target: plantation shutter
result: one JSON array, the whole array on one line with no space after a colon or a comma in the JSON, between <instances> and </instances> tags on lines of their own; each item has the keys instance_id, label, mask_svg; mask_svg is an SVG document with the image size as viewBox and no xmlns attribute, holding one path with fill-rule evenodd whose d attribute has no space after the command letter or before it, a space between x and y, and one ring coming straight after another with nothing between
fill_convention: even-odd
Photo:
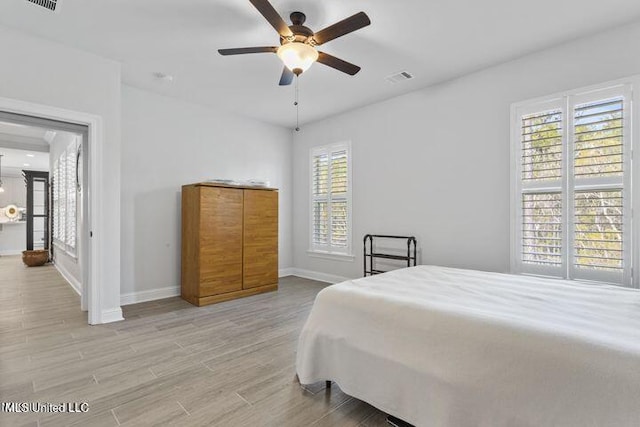
<instances>
[{"instance_id":1,"label":"plantation shutter","mask_svg":"<svg viewBox=\"0 0 640 427\"><path fill-rule=\"evenodd\" d=\"M52 195L53 215L52 223L53 229L53 240L59 240L60 236L59 229L60 225L60 214L59 210L60 190L59 163L56 159L53 166L53 191Z\"/></svg>"},{"instance_id":2,"label":"plantation shutter","mask_svg":"<svg viewBox=\"0 0 640 427\"><path fill-rule=\"evenodd\" d=\"M586 94L570 100L569 106L572 112L572 164L571 185L574 189L572 196L573 225L570 237L570 276L576 278L621 283L629 282L631 277L630 262L630 215L629 200L630 156L629 87Z\"/></svg>"},{"instance_id":3,"label":"plantation shutter","mask_svg":"<svg viewBox=\"0 0 640 427\"><path fill-rule=\"evenodd\" d=\"M562 198L560 192L533 192L522 194L522 219L522 256L523 262L537 265L552 266L562 266Z\"/></svg>"},{"instance_id":4,"label":"plantation shutter","mask_svg":"<svg viewBox=\"0 0 640 427\"><path fill-rule=\"evenodd\" d=\"M565 115L560 100L535 107L520 115L518 121L519 160L519 180L520 184L519 203L519 213L520 217L518 233L519 257L521 270L528 273L560 276L565 266L565 259L563 254L564 238L564 210L565 202L562 190L564 157Z\"/></svg>"},{"instance_id":5,"label":"plantation shutter","mask_svg":"<svg viewBox=\"0 0 640 427\"><path fill-rule=\"evenodd\" d=\"M67 250L72 253L75 253L76 243L76 221L77 213L76 194L77 152L77 142L73 141L68 147L66 151L67 159L66 178L67 210L66 225L66 240Z\"/></svg>"},{"instance_id":6,"label":"plantation shutter","mask_svg":"<svg viewBox=\"0 0 640 427\"><path fill-rule=\"evenodd\" d=\"M58 159L58 180L59 184L58 189L59 190L58 197L58 213L59 217L58 230L58 239L61 244L66 244L67 228L66 217L67 219L67 187L66 183L67 177L67 161L66 152L63 152Z\"/></svg>"},{"instance_id":7,"label":"plantation shutter","mask_svg":"<svg viewBox=\"0 0 640 427\"><path fill-rule=\"evenodd\" d=\"M562 112L559 108L523 116L521 120L522 168L522 180L526 182L557 180L562 178L563 117Z\"/></svg>"},{"instance_id":8,"label":"plantation shutter","mask_svg":"<svg viewBox=\"0 0 640 427\"><path fill-rule=\"evenodd\" d=\"M312 240L314 246L323 246L328 244L329 240L329 181L330 183L328 153L322 152L313 156L313 172L312 176L313 184L313 201Z\"/></svg>"},{"instance_id":9,"label":"plantation shutter","mask_svg":"<svg viewBox=\"0 0 640 427\"><path fill-rule=\"evenodd\" d=\"M53 167L53 193L52 197L53 207L53 237L56 244L71 256L76 256L77 236L77 187L76 183L77 175L77 157L79 140L73 140L66 148L55 161Z\"/></svg>"},{"instance_id":10,"label":"plantation shutter","mask_svg":"<svg viewBox=\"0 0 640 427\"><path fill-rule=\"evenodd\" d=\"M514 140L517 144L515 160L517 203L515 207L514 270L518 272L626 284L631 283L630 232L630 129L629 110L631 89L627 86L616 87L519 106L514 117Z\"/></svg>"},{"instance_id":11,"label":"plantation shutter","mask_svg":"<svg viewBox=\"0 0 640 427\"><path fill-rule=\"evenodd\" d=\"M331 152L331 203L330 207L331 213L331 246L335 248L346 248L348 244L347 234L348 220L347 204L348 188L348 178L347 169L348 165L347 156L347 149Z\"/></svg>"},{"instance_id":12,"label":"plantation shutter","mask_svg":"<svg viewBox=\"0 0 640 427\"><path fill-rule=\"evenodd\" d=\"M336 144L328 146L312 149L311 162L312 206L311 231L311 250L348 254L350 250L350 192L349 149L348 144Z\"/></svg>"}]
</instances>

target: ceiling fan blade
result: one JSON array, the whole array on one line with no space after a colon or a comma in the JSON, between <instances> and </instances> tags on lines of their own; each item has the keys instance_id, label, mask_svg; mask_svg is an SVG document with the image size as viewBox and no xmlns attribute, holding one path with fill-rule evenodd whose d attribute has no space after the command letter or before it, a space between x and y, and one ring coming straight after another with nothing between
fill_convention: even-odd
<instances>
[{"instance_id":1,"label":"ceiling fan blade","mask_svg":"<svg viewBox=\"0 0 640 427\"><path fill-rule=\"evenodd\" d=\"M360 12L319 31L314 34L313 38L315 41L316 45L320 45L334 39L355 31L371 24L369 17L364 12Z\"/></svg>"},{"instance_id":2,"label":"ceiling fan blade","mask_svg":"<svg viewBox=\"0 0 640 427\"><path fill-rule=\"evenodd\" d=\"M291 71L285 66L282 73L279 83L280 86L284 86L289 85L291 84L295 76L293 72Z\"/></svg>"},{"instance_id":3,"label":"ceiling fan blade","mask_svg":"<svg viewBox=\"0 0 640 427\"><path fill-rule=\"evenodd\" d=\"M289 37L294 35L286 23L278 13L273 7L268 0L249 0L254 6L265 18L274 28L280 35L284 37Z\"/></svg>"},{"instance_id":4,"label":"ceiling fan blade","mask_svg":"<svg viewBox=\"0 0 640 427\"><path fill-rule=\"evenodd\" d=\"M322 52L318 52L319 54L317 61L318 62L343 72L350 75L354 75L358 73L361 69L361 67L355 65L340 59L336 57Z\"/></svg>"},{"instance_id":5,"label":"ceiling fan blade","mask_svg":"<svg viewBox=\"0 0 640 427\"><path fill-rule=\"evenodd\" d=\"M218 51L222 56L232 55L246 54L257 53L276 53L278 49L277 47L249 47L245 48L218 49Z\"/></svg>"}]
</instances>

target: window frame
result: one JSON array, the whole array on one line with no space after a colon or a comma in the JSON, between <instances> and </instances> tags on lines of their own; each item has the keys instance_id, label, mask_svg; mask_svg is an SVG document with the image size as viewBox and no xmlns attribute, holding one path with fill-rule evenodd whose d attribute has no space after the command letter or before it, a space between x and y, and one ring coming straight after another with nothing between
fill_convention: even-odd
<instances>
[{"instance_id":1,"label":"window frame","mask_svg":"<svg viewBox=\"0 0 640 427\"><path fill-rule=\"evenodd\" d=\"M511 194L510 237L510 265L512 273L548 276L573 280L610 283L630 287L639 287L639 282L633 270L638 264L638 247L639 227L633 227L638 223L636 214L639 201L638 192L640 186L639 173L633 174L633 154L638 143L638 113L633 106L638 104L638 92L640 76L632 77L516 103L511 105L510 172ZM622 273L595 270L581 271L574 266L574 199L576 192L587 190L602 191L609 189L618 189L622 185L622 198L627 201L623 207L623 269ZM623 135L623 177L617 181L608 177L590 178L582 178L577 184L574 175L574 156L573 145L575 126L575 107L589 102L623 95L624 124ZM546 190L559 191L562 196L562 263L560 267L542 266L522 263L522 193ZM562 178L554 182L523 183L522 177L521 154L522 149L521 134L521 118L525 115L551 109L560 109L563 115L562 152Z\"/></svg>"},{"instance_id":2,"label":"window frame","mask_svg":"<svg viewBox=\"0 0 640 427\"><path fill-rule=\"evenodd\" d=\"M336 260L347 261L352 261L354 258L353 254L352 203L352 192L353 186L352 175L353 163L351 145L351 141L344 141L320 146L311 147L309 151L309 210L309 248L307 252L311 256ZM331 206L332 196L330 191L331 181L331 154L338 151L346 151L347 163L347 190L344 196L340 196L335 199L340 200L345 200L347 207L347 243L346 247L331 246ZM329 222L328 229L328 244L324 245L314 244L314 203L319 200L327 200ZM322 154L327 154L329 161L328 165L329 175L329 190L326 196L314 196L314 157Z\"/></svg>"}]
</instances>

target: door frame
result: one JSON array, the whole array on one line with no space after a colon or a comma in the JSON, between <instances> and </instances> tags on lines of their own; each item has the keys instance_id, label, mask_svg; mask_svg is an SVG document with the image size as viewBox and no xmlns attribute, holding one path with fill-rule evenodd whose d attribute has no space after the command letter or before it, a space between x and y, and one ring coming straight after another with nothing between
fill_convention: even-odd
<instances>
[{"instance_id":1,"label":"door frame","mask_svg":"<svg viewBox=\"0 0 640 427\"><path fill-rule=\"evenodd\" d=\"M104 253L103 242L99 236L106 235L102 214L100 207L103 203L103 197L100 190L104 179L104 172L99 161L102 157L104 142L104 127L102 118L96 115L7 98L0 97L0 112L4 112L84 126L88 128L87 144L88 148L88 171L83 172L88 175L88 188L86 193L88 211L86 217L84 231L86 230L84 246L85 261L83 265L82 302L82 308L88 310L88 323L93 325L122 319L103 319L102 312L102 291L106 284L99 274L100 261Z\"/></svg>"}]
</instances>

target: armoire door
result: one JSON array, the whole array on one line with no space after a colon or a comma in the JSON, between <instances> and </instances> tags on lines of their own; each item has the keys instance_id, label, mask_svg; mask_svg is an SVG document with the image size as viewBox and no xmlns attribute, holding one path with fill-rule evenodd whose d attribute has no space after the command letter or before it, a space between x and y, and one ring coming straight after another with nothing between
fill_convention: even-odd
<instances>
[{"instance_id":1,"label":"armoire door","mask_svg":"<svg viewBox=\"0 0 640 427\"><path fill-rule=\"evenodd\" d=\"M208 187L200 187L200 249L199 254L200 276L199 297L203 297L235 291L242 290L243 260L242 236L243 230L243 189Z\"/></svg>"},{"instance_id":2,"label":"armoire door","mask_svg":"<svg viewBox=\"0 0 640 427\"><path fill-rule=\"evenodd\" d=\"M244 227L243 238L244 242L243 267L243 285L244 289L274 284L278 283L278 191L244 189Z\"/></svg>"}]
</instances>

